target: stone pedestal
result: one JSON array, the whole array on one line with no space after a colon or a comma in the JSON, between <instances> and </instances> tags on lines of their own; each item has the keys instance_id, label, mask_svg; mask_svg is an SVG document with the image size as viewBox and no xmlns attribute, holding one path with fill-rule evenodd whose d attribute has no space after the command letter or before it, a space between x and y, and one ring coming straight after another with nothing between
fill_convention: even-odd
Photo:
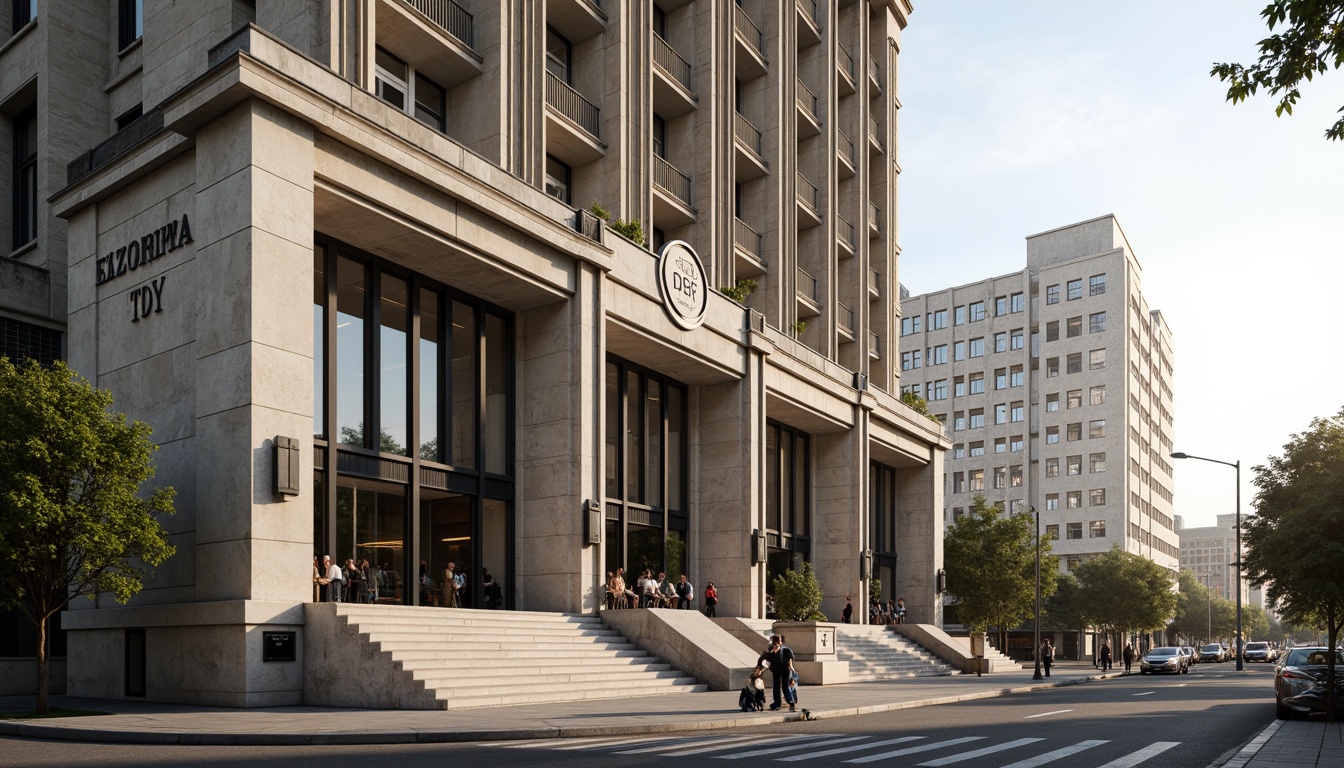
<instances>
[{"instance_id":1,"label":"stone pedestal","mask_svg":"<svg viewBox=\"0 0 1344 768\"><path fill-rule=\"evenodd\" d=\"M837 632L835 624L820 622L777 622L772 627L773 633L784 637L786 645L794 652L796 669L802 684L811 685L843 684L849 682L849 662L837 660L836 643Z\"/></svg>"}]
</instances>

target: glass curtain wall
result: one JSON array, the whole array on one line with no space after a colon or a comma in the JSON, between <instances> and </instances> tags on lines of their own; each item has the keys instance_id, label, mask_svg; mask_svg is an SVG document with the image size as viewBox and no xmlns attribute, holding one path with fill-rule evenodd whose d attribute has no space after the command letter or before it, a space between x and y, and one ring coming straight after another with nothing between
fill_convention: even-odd
<instances>
[{"instance_id":1,"label":"glass curtain wall","mask_svg":"<svg viewBox=\"0 0 1344 768\"><path fill-rule=\"evenodd\" d=\"M314 261L314 544L317 555L330 554L340 565L368 563L369 581L347 599L389 603L494 608L512 607L514 363L512 314L344 244L318 237Z\"/></svg>"},{"instance_id":2,"label":"glass curtain wall","mask_svg":"<svg viewBox=\"0 0 1344 768\"><path fill-rule=\"evenodd\" d=\"M869 475L870 533L870 546L873 551L873 575L881 580L883 600L895 599L897 554L898 531L896 521L896 469L876 462L871 462Z\"/></svg>"},{"instance_id":3,"label":"glass curtain wall","mask_svg":"<svg viewBox=\"0 0 1344 768\"><path fill-rule=\"evenodd\" d=\"M766 499L767 586L786 571L800 569L803 561L810 560L811 509L810 500L810 435L770 419L766 427Z\"/></svg>"},{"instance_id":4,"label":"glass curtain wall","mask_svg":"<svg viewBox=\"0 0 1344 768\"><path fill-rule=\"evenodd\" d=\"M666 573L669 579L677 580L687 567L686 444L687 416L687 390L682 384L615 357L608 357L605 378L605 562L608 572L624 567L628 584L643 570Z\"/></svg>"}]
</instances>

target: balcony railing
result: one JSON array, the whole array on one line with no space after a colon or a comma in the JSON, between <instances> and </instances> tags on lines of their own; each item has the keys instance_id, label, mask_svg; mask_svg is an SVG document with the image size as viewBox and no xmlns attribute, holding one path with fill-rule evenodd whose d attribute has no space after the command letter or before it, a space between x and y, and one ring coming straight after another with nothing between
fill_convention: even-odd
<instances>
[{"instance_id":1,"label":"balcony railing","mask_svg":"<svg viewBox=\"0 0 1344 768\"><path fill-rule=\"evenodd\" d=\"M852 140L842 131L837 131L838 139L838 149L841 155L847 159L852 165L855 161L855 146Z\"/></svg>"},{"instance_id":2,"label":"balcony railing","mask_svg":"<svg viewBox=\"0 0 1344 768\"><path fill-rule=\"evenodd\" d=\"M849 75L851 79L856 78L855 62L851 53L841 45L838 49L838 56L840 65L845 72Z\"/></svg>"},{"instance_id":3,"label":"balcony railing","mask_svg":"<svg viewBox=\"0 0 1344 768\"><path fill-rule=\"evenodd\" d=\"M737 139L742 142L758 156L763 156L763 148L762 135L741 113L736 113L735 128L735 134Z\"/></svg>"},{"instance_id":4,"label":"balcony railing","mask_svg":"<svg viewBox=\"0 0 1344 768\"><path fill-rule=\"evenodd\" d=\"M853 224L842 215L836 214L837 223L836 228L838 236L846 247L852 251L855 245L855 229Z\"/></svg>"},{"instance_id":5,"label":"balcony railing","mask_svg":"<svg viewBox=\"0 0 1344 768\"><path fill-rule=\"evenodd\" d=\"M855 326L855 317L853 309L843 303L839 303L837 321L838 325L841 329L852 333Z\"/></svg>"},{"instance_id":6,"label":"balcony railing","mask_svg":"<svg viewBox=\"0 0 1344 768\"><path fill-rule=\"evenodd\" d=\"M740 219L735 218L734 227L734 241L736 245L755 258L763 263L762 250L762 236Z\"/></svg>"},{"instance_id":7,"label":"balcony railing","mask_svg":"<svg viewBox=\"0 0 1344 768\"><path fill-rule=\"evenodd\" d=\"M875 203L869 202L869 226L874 231L880 231L880 224L881 210Z\"/></svg>"},{"instance_id":8,"label":"balcony railing","mask_svg":"<svg viewBox=\"0 0 1344 768\"><path fill-rule=\"evenodd\" d=\"M654 176L653 180L656 185L681 202L688 208L693 208L692 182L690 178L678 170L665 159L655 155L653 168Z\"/></svg>"},{"instance_id":9,"label":"balcony railing","mask_svg":"<svg viewBox=\"0 0 1344 768\"><path fill-rule=\"evenodd\" d=\"M869 113L869 134L870 138L880 150L885 146L880 131L879 122L875 114Z\"/></svg>"},{"instance_id":10,"label":"balcony railing","mask_svg":"<svg viewBox=\"0 0 1344 768\"><path fill-rule=\"evenodd\" d=\"M880 297L880 282L881 276L877 269L869 267L869 292Z\"/></svg>"},{"instance_id":11,"label":"balcony railing","mask_svg":"<svg viewBox=\"0 0 1344 768\"><path fill-rule=\"evenodd\" d=\"M880 86L880 80L878 68L878 65L875 58L870 55L869 60L869 65L868 74L872 81Z\"/></svg>"},{"instance_id":12,"label":"balcony railing","mask_svg":"<svg viewBox=\"0 0 1344 768\"><path fill-rule=\"evenodd\" d=\"M796 291L798 295L806 299L815 303L818 299L817 294L817 278L801 268L796 268Z\"/></svg>"},{"instance_id":13,"label":"balcony railing","mask_svg":"<svg viewBox=\"0 0 1344 768\"><path fill-rule=\"evenodd\" d=\"M473 47L473 16L453 0L405 0L413 7L455 38L461 41L469 47Z\"/></svg>"},{"instance_id":14,"label":"balcony railing","mask_svg":"<svg viewBox=\"0 0 1344 768\"><path fill-rule=\"evenodd\" d=\"M880 358L882 350L881 340L877 333L870 331L869 336L868 350L871 357Z\"/></svg>"},{"instance_id":15,"label":"balcony railing","mask_svg":"<svg viewBox=\"0 0 1344 768\"><path fill-rule=\"evenodd\" d=\"M819 211L819 191L817 187L809 181L800 173L796 174L797 182L797 198L815 213Z\"/></svg>"},{"instance_id":16,"label":"balcony railing","mask_svg":"<svg viewBox=\"0 0 1344 768\"><path fill-rule=\"evenodd\" d=\"M814 24L819 24L819 6L816 0L797 0L797 4L807 17L812 20Z\"/></svg>"},{"instance_id":17,"label":"balcony railing","mask_svg":"<svg viewBox=\"0 0 1344 768\"><path fill-rule=\"evenodd\" d=\"M764 56L764 39L761 30L749 17L741 6L734 5L735 13L735 29L740 34Z\"/></svg>"},{"instance_id":18,"label":"balcony railing","mask_svg":"<svg viewBox=\"0 0 1344 768\"><path fill-rule=\"evenodd\" d=\"M654 63L660 67L685 87L688 91L693 92L691 65L684 59L656 32L653 36L653 55Z\"/></svg>"},{"instance_id":19,"label":"balcony railing","mask_svg":"<svg viewBox=\"0 0 1344 768\"><path fill-rule=\"evenodd\" d=\"M600 109L583 97L576 90L548 71L546 97L547 103L593 136L599 138Z\"/></svg>"},{"instance_id":20,"label":"balcony railing","mask_svg":"<svg viewBox=\"0 0 1344 768\"><path fill-rule=\"evenodd\" d=\"M797 79L797 102L807 113L815 121L819 122L819 102L817 96L805 84L801 79Z\"/></svg>"}]
</instances>

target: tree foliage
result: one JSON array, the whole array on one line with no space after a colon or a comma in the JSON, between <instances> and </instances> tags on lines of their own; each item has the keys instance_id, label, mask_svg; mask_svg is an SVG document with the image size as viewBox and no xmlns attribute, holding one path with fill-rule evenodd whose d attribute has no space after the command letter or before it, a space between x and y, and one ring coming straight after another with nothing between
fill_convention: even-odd
<instances>
[{"instance_id":1,"label":"tree foliage","mask_svg":"<svg viewBox=\"0 0 1344 768\"><path fill-rule=\"evenodd\" d=\"M1165 568L1143 557L1126 551L1115 545L1106 553L1083 562L1073 568L1073 572L1080 582L1082 598L1088 606L1093 625L1108 634L1130 631L1149 632L1163 629L1174 614L1176 607L1176 595L1172 587L1173 575Z\"/></svg>"},{"instance_id":2,"label":"tree foliage","mask_svg":"<svg viewBox=\"0 0 1344 768\"><path fill-rule=\"evenodd\" d=\"M1255 94L1261 88L1279 99L1275 115L1291 114L1293 107L1300 99L1300 87L1303 80L1310 81L1317 75L1344 66L1344 0L1274 0L1260 12L1271 32L1285 24L1282 30L1259 42L1260 55L1256 63L1248 66L1235 63L1215 63L1210 74L1229 84L1226 99L1236 104ZM1344 117L1340 117L1324 134L1330 140L1344 139Z\"/></svg>"},{"instance_id":3,"label":"tree foliage","mask_svg":"<svg viewBox=\"0 0 1344 768\"><path fill-rule=\"evenodd\" d=\"M958 616L972 631L983 631L996 626L1000 634L1000 648L1007 630L1022 623L1033 615L1035 606L1036 554L1033 516L1027 514L1007 515L999 507L987 504L983 496L977 496L968 512L948 529L944 542L944 557L948 592L955 598ZM1042 537L1040 576L1042 600L1055 592L1058 568L1048 537Z\"/></svg>"},{"instance_id":4,"label":"tree foliage","mask_svg":"<svg viewBox=\"0 0 1344 768\"><path fill-rule=\"evenodd\" d=\"M51 617L75 597L109 593L123 603L142 588L144 576L174 553L156 516L173 513L173 489L160 487L142 498L139 487L153 476L149 427L109 411L112 396L73 374L62 362L46 369L31 360L18 367L0 356L0 490L0 594L0 605L16 608L38 629L38 712L47 712L46 628Z\"/></svg>"},{"instance_id":5,"label":"tree foliage","mask_svg":"<svg viewBox=\"0 0 1344 768\"><path fill-rule=\"evenodd\" d=\"M1051 596L1043 601L1042 616L1043 625L1059 628L1076 629L1081 637L1090 623L1089 608L1081 593L1081 583L1070 573L1057 574L1056 588ZM1081 643L1077 652L1081 654L1083 650Z\"/></svg>"},{"instance_id":6,"label":"tree foliage","mask_svg":"<svg viewBox=\"0 0 1344 768\"><path fill-rule=\"evenodd\" d=\"M1206 585L1202 583L1193 571L1184 570L1179 573L1178 582L1179 590L1176 601L1175 612L1171 628L1178 635L1184 638L1202 638L1204 642L1210 642L1220 635L1213 633L1213 595Z\"/></svg>"},{"instance_id":7,"label":"tree foliage","mask_svg":"<svg viewBox=\"0 0 1344 768\"><path fill-rule=\"evenodd\" d=\"M1247 551L1243 559L1245 572L1253 584L1264 586L1266 597L1290 623L1326 629L1329 647L1337 647L1344 618L1344 408L1335 417L1314 419L1306 432L1292 436L1280 455L1270 457L1267 464L1253 467L1257 495L1253 503L1256 514L1242 524ZM1335 675L1334 654L1330 654L1329 675L1332 682ZM1335 689L1331 681L1327 693Z\"/></svg>"},{"instance_id":8,"label":"tree foliage","mask_svg":"<svg viewBox=\"0 0 1344 768\"><path fill-rule=\"evenodd\" d=\"M824 597L822 589L814 574L811 563L804 560L801 572L790 570L776 576L772 583L772 592L775 604L776 615L780 621L825 621L826 617L819 610Z\"/></svg>"}]
</instances>

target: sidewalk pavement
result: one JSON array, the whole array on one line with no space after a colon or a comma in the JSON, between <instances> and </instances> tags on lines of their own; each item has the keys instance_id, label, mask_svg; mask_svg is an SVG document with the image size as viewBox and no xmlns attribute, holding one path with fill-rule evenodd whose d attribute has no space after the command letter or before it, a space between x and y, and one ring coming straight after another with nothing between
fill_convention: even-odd
<instances>
[{"instance_id":1,"label":"sidewalk pavement","mask_svg":"<svg viewBox=\"0 0 1344 768\"><path fill-rule=\"evenodd\" d=\"M743 713L736 707L738 691L718 691L491 708L438 711L344 709L300 706L248 709L236 709L51 696L52 707L101 711L108 715L21 721L0 721L0 736L109 743L204 745L285 745L422 743L621 735L721 729L800 720L807 715L823 719L988 698L1118 677L1120 671L1100 672L1087 662L1056 662L1051 678L1034 682L1030 666L1017 673L928 677L802 688L799 712ZM1320 768L1344 765L1344 726L1319 721L1275 721L1243 748L1220 764L1221 768ZM0 697L0 712L32 708L33 697Z\"/></svg>"}]
</instances>

